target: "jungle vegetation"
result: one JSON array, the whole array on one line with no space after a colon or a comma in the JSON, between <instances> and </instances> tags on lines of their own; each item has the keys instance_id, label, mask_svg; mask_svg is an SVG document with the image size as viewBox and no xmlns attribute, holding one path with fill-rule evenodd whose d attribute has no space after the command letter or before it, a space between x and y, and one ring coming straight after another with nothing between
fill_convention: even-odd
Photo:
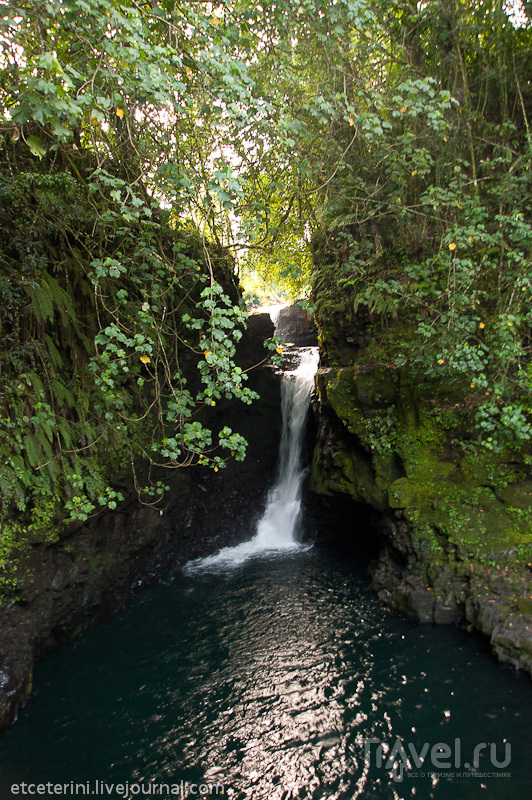
<instances>
[{"instance_id":1,"label":"jungle vegetation","mask_svg":"<svg viewBox=\"0 0 532 800\"><path fill-rule=\"evenodd\" d=\"M25 542L53 535L59 524L85 517L120 501L115 475L140 463L177 467L202 464L221 469L228 457L244 458L245 441L228 428L213 435L204 413L221 399L254 400L233 357L247 319L239 279L300 300L314 310L322 331L342 320L363 319L375 338L371 355L462 401L476 445L490 449L523 448L532 440L532 323L531 6L520 2L445 0L278 0L260 5L232 0L219 4L194 0L0 0L1 97L0 140L0 562L9 571L12 555ZM143 502L156 502L165 490L160 481L142 485L134 478Z\"/></svg>"}]
</instances>

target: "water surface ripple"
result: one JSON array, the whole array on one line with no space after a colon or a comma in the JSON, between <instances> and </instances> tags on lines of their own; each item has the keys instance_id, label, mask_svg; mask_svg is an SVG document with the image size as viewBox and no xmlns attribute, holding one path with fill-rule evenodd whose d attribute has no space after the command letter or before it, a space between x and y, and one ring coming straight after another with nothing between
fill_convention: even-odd
<instances>
[{"instance_id":1,"label":"water surface ripple","mask_svg":"<svg viewBox=\"0 0 532 800\"><path fill-rule=\"evenodd\" d=\"M37 668L34 698L16 726L2 735L0 754L0 797L10 797L9 784L22 780L178 782L224 782L227 797L246 799L337 798L477 798L527 800L532 794L528 757L532 714L530 680L504 671L494 662L485 645L454 629L419 626L386 613L368 589L363 570L344 557L311 549L253 559L229 571L184 574L151 590L122 615L44 660ZM375 763L365 767L363 739L372 737L393 746L397 736L416 745L461 742L464 763L479 742L496 743L499 760L503 755L503 739L513 746L509 778L478 778L462 766L468 777L423 777L423 768L399 782ZM479 770L492 769L484 755Z\"/></svg>"}]
</instances>

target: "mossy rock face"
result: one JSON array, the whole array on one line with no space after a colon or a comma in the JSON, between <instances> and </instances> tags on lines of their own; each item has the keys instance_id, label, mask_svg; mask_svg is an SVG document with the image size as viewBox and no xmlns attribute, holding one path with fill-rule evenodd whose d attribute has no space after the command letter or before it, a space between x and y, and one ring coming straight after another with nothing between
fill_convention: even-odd
<instances>
[{"instance_id":1,"label":"mossy rock face","mask_svg":"<svg viewBox=\"0 0 532 800\"><path fill-rule=\"evenodd\" d=\"M442 537L464 557L493 560L514 549L532 542L532 482L522 481L522 471L507 463L507 456L488 452L464 453L452 447L453 430L451 413L447 413L444 426L434 412L426 387L416 387L398 372L379 367L373 372L358 373L356 367L326 369L319 374L320 398L323 412L336 422L336 437L328 458L322 458L327 446L323 439L318 442L313 468L313 486L321 491L343 492L384 512L400 512L412 527L423 532L421 539L425 551L437 552Z\"/></svg>"},{"instance_id":2,"label":"mossy rock face","mask_svg":"<svg viewBox=\"0 0 532 800\"><path fill-rule=\"evenodd\" d=\"M519 611L532 617L532 599L518 598L517 603L517 607Z\"/></svg>"},{"instance_id":3,"label":"mossy rock face","mask_svg":"<svg viewBox=\"0 0 532 800\"><path fill-rule=\"evenodd\" d=\"M326 391L326 397L337 414L341 419L348 421L356 411L358 406L372 408L389 405L397 400L399 379L396 371L379 368L376 372L361 372L355 367L321 369L319 375L320 381Z\"/></svg>"},{"instance_id":4,"label":"mossy rock face","mask_svg":"<svg viewBox=\"0 0 532 800\"><path fill-rule=\"evenodd\" d=\"M344 450L336 450L333 455L332 460L335 468L334 475L328 483L329 490L349 494L355 501L366 503L380 509L384 508L384 496L375 480L375 475L367 463L359 460Z\"/></svg>"},{"instance_id":5,"label":"mossy rock face","mask_svg":"<svg viewBox=\"0 0 532 800\"><path fill-rule=\"evenodd\" d=\"M497 496L502 500L502 502L511 507L526 510L532 508L532 486L529 482L528 484L515 485L511 485L501 488L496 489Z\"/></svg>"},{"instance_id":6,"label":"mossy rock face","mask_svg":"<svg viewBox=\"0 0 532 800\"><path fill-rule=\"evenodd\" d=\"M532 480L513 454L460 450L454 442L459 439L462 420L449 408L444 415L435 412L435 403L427 386L416 386L399 372L378 367L372 372L351 367L322 369L318 377L321 422L312 466L312 488L321 493L344 493L379 510L389 546L379 557L372 584L382 600L392 608L424 622L449 623L468 622L490 638L498 659L532 672L532 626L525 624L532 615Z\"/></svg>"},{"instance_id":7,"label":"mossy rock face","mask_svg":"<svg viewBox=\"0 0 532 800\"><path fill-rule=\"evenodd\" d=\"M415 484L410 482L407 478L400 478L393 483L389 488L388 493L388 503L391 509L400 509L415 506L418 499L418 490Z\"/></svg>"},{"instance_id":8,"label":"mossy rock face","mask_svg":"<svg viewBox=\"0 0 532 800\"><path fill-rule=\"evenodd\" d=\"M395 610L426 622L471 624L488 637L500 661L532 672L532 474L523 453L489 451L471 440L468 403L459 389L413 379L406 368L396 368L392 363L394 349L384 328L374 335L371 320L362 313L352 318L352 310L336 311L324 319L317 313L323 368L318 373L319 427L312 469L312 489L326 494L343 493L378 510L384 544L372 570L374 588L383 602ZM396 329L406 342L413 331L400 324Z\"/></svg>"},{"instance_id":9,"label":"mossy rock face","mask_svg":"<svg viewBox=\"0 0 532 800\"><path fill-rule=\"evenodd\" d=\"M359 372L355 377L355 381L356 391L359 401L363 405L373 407L381 405L389 405L397 400L399 389L399 376L395 370L380 367L371 372Z\"/></svg>"}]
</instances>

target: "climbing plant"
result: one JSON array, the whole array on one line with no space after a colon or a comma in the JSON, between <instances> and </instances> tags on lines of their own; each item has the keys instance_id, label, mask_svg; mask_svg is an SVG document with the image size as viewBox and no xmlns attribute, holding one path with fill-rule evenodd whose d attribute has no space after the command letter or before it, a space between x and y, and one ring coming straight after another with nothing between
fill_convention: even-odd
<instances>
[{"instance_id":1,"label":"climbing plant","mask_svg":"<svg viewBox=\"0 0 532 800\"><path fill-rule=\"evenodd\" d=\"M108 0L53 0L41 3L14 3L2 6L0 41L3 70L0 91L4 113L0 126L0 216L3 230L0 260L0 349L2 364L0 375L0 564L9 572L12 554L30 541L54 536L59 523L84 519L104 506L113 510L121 499L125 468L131 469L139 497L148 504L160 500L165 482L145 478L150 467L174 468L198 464L221 469L229 458L244 459L246 442L228 427L214 433L206 412L221 399L250 402L257 396L246 387L247 376L235 362L236 346L247 323L246 303L235 282L232 257L225 245L227 218L243 193L227 156L218 151L217 129L237 131L265 104L253 100L245 62L221 33L222 17L210 8L170 2L156 6ZM268 345L277 360L276 341Z\"/></svg>"},{"instance_id":2,"label":"climbing plant","mask_svg":"<svg viewBox=\"0 0 532 800\"><path fill-rule=\"evenodd\" d=\"M369 355L433 384L436 394L458 396L468 410L479 441L488 448L519 447L532 438L530 395L531 249L530 34L529 8L497 2L346 0L278 0L272 4L115 0L17 0L0 4L1 94L0 147L0 294L0 440L1 560L5 565L27 531L38 538L64 518L81 519L120 500L116 466L133 465L138 489L145 502L155 502L165 487L136 477L137 465L222 467L228 457L244 457L244 441L233 431L212 432L206 413L221 400L253 400L234 352L247 318L234 275L234 265L293 296L304 296L310 284L321 330L362 319L374 336Z\"/></svg>"},{"instance_id":3,"label":"climbing plant","mask_svg":"<svg viewBox=\"0 0 532 800\"><path fill-rule=\"evenodd\" d=\"M366 356L408 371L416 381L430 382L437 397L453 397L468 410L472 433L486 449L519 448L532 439L530 397L531 167L530 111L532 101L527 78L532 33L527 15L516 16L516 5L440 1L427 3L337 3L333 13L336 23L323 34L327 61L315 57L313 78L306 82L304 69L299 71L302 92L315 81L321 88L307 99L305 121L316 154L314 216L314 294L318 319L324 332L345 320L359 318L373 334L373 348ZM309 44L298 45L303 59ZM322 24L331 19L323 8ZM308 12L303 2L301 18Z\"/></svg>"}]
</instances>

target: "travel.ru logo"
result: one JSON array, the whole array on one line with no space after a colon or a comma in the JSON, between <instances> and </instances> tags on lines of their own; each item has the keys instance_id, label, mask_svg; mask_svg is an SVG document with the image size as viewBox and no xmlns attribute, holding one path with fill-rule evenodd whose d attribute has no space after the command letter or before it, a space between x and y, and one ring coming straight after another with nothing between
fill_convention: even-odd
<instances>
[{"instance_id":1,"label":"travel.ru logo","mask_svg":"<svg viewBox=\"0 0 532 800\"><path fill-rule=\"evenodd\" d=\"M436 770L443 776L445 770L457 770L452 773L453 777L506 777L509 773L494 772L508 767L511 761L511 744L504 739L503 743L504 755L500 761L496 743L481 742L475 745L471 759L464 760L462 754L462 743L460 738L455 738L452 746L441 741L433 745L426 743L417 746L411 742L405 742L397 737L393 745L376 738L361 739L364 746L364 762L367 770L371 765L388 770L395 782L403 781L405 771L412 777L423 777L434 774ZM478 772L481 758L488 756L489 765L484 761L482 774ZM451 777L451 772L446 776Z\"/></svg>"}]
</instances>

